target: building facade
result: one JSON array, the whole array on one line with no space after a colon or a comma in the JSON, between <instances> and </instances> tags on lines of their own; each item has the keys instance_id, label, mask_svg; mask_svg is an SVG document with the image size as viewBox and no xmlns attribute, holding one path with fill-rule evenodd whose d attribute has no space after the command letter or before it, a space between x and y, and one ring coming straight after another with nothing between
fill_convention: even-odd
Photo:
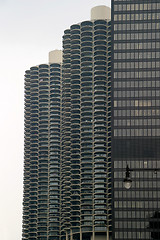
<instances>
[{"instance_id":1,"label":"building facade","mask_svg":"<svg viewBox=\"0 0 160 240\"><path fill-rule=\"evenodd\" d=\"M92 9L91 20L72 25L69 29L65 30L63 38L63 67L62 90L62 126L63 130L62 135L62 179L61 183L62 225L62 239L68 238L77 240L102 239L108 239L111 225L111 34L110 9L104 6L100 6Z\"/></svg>"},{"instance_id":2,"label":"building facade","mask_svg":"<svg viewBox=\"0 0 160 240\"><path fill-rule=\"evenodd\" d=\"M111 13L109 8L105 6L100 6L92 9L91 16L91 20L72 25L69 29L65 30L63 38L63 67L61 63L61 58L57 52L51 53L49 64L43 64L33 67L25 72L25 145L23 219L23 239L60 240L99 240L108 239L111 232L111 223L112 219L111 214L111 26L110 17Z\"/></svg>"},{"instance_id":3,"label":"building facade","mask_svg":"<svg viewBox=\"0 0 160 240\"><path fill-rule=\"evenodd\" d=\"M148 168L160 168L160 153L159 149L160 141L160 4L159 0L112 0L112 73L112 104L113 108L112 115L112 149L113 193L113 224L113 239L118 240L128 240L139 239L137 240L155 239L158 228L149 224L151 218L159 210L160 188L158 184L160 177L159 173L155 174L151 171L145 171ZM131 174L132 178L132 186L130 190L126 190L123 186L123 180L127 163L130 168L144 169L144 171L133 171Z\"/></svg>"},{"instance_id":4,"label":"building facade","mask_svg":"<svg viewBox=\"0 0 160 240\"><path fill-rule=\"evenodd\" d=\"M63 42L63 64L61 52L55 50L50 54L49 63L33 67L25 72L25 141L23 223L23 239L36 240L125 240L136 240L159 239L159 211L160 187L158 183L160 179L160 174L146 169L153 168L160 168L160 45L160 5L159 0L112 0L112 18L110 22L110 11L108 7L102 6L93 8L91 12L91 19L74 25L64 31ZM138 169L131 173L132 181L132 186L130 190L124 189L123 182L127 165L131 168ZM152 224L155 219L156 224Z\"/></svg>"},{"instance_id":5,"label":"building facade","mask_svg":"<svg viewBox=\"0 0 160 240\"><path fill-rule=\"evenodd\" d=\"M61 145L60 136L61 114L61 76L62 72L61 59L61 51L55 51L50 54L50 64L42 64L31 68L25 72L25 136L24 159L24 187L23 210L23 234L22 239L32 240L41 239L50 239L59 240L60 232L60 155Z\"/></svg>"}]
</instances>

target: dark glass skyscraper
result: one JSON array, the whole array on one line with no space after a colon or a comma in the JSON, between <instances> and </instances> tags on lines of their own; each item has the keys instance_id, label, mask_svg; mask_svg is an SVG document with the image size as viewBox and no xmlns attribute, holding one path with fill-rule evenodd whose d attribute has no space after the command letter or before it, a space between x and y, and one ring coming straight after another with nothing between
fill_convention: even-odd
<instances>
[{"instance_id":1,"label":"dark glass skyscraper","mask_svg":"<svg viewBox=\"0 0 160 240\"><path fill-rule=\"evenodd\" d=\"M160 188L158 184L160 177L159 173L155 174L151 171L144 171L148 168L156 168L160 167L160 77L160 4L159 0L112 0L112 61L112 104L113 108L112 115L112 160L113 164L112 168L113 172L113 191L114 195L113 200L114 213L113 218L113 239L120 240L129 240L133 239L142 240L151 239L151 233L158 231L155 226L153 230L149 226L150 217L154 215L159 210ZM132 189L126 190L123 186L123 181L125 169L127 164L132 168L143 168L143 171L132 171Z\"/></svg>"},{"instance_id":2,"label":"dark glass skyscraper","mask_svg":"<svg viewBox=\"0 0 160 240\"><path fill-rule=\"evenodd\" d=\"M50 63L33 67L25 73L25 143L23 219L23 239L34 240L127 240L138 240L159 239L160 217L159 209L160 191L159 181L160 173L155 174L147 169L160 168L160 14L160 0L112 0L112 18L110 22L110 9L104 6L100 6L92 9L91 20L72 25L69 29L65 30L63 38L63 64L58 51L50 55ZM127 164L136 170L131 172L132 186L130 190L126 190L123 186L123 181Z\"/></svg>"}]
</instances>

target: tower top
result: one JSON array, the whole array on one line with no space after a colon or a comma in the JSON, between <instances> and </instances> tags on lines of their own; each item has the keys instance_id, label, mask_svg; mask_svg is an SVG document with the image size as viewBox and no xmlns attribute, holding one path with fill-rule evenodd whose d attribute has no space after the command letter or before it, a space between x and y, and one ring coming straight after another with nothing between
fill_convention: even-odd
<instances>
[{"instance_id":1,"label":"tower top","mask_svg":"<svg viewBox=\"0 0 160 240\"><path fill-rule=\"evenodd\" d=\"M108 7L104 5L100 5L102 6L97 6L92 8L91 11L91 20L95 20L106 19L110 20L111 18L111 9Z\"/></svg>"},{"instance_id":2,"label":"tower top","mask_svg":"<svg viewBox=\"0 0 160 240\"><path fill-rule=\"evenodd\" d=\"M62 50L54 50L50 52L49 53L49 61L50 65L52 63L60 63L58 64L62 63Z\"/></svg>"}]
</instances>

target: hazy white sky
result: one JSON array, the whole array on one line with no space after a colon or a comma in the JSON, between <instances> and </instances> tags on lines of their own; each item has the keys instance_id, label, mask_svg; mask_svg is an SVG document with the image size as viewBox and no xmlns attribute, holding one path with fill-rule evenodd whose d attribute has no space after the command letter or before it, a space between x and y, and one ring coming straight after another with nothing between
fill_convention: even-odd
<instances>
[{"instance_id":1,"label":"hazy white sky","mask_svg":"<svg viewBox=\"0 0 160 240\"><path fill-rule=\"evenodd\" d=\"M0 0L0 111L0 162L0 224L0 240L21 240L22 216L23 177L23 107L24 91L23 87L24 83L24 72L32 66L48 62L48 52L55 49L61 49L61 40L64 30L76 23L90 19L90 9L95 6L100 5L105 5L110 6L110 0Z\"/></svg>"}]
</instances>

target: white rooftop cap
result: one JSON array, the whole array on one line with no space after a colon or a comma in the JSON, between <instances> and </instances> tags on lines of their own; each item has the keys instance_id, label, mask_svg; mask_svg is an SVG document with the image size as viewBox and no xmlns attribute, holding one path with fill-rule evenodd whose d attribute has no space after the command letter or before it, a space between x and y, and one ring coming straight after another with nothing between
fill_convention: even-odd
<instances>
[{"instance_id":1,"label":"white rooftop cap","mask_svg":"<svg viewBox=\"0 0 160 240\"><path fill-rule=\"evenodd\" d=\"M110 20L111 18L111 8L104 5L100 5L102 6L97 6L92 8L91 11L91 20L99 20L101 19L106 20Z\"/></svg>"},{"instance_id":2,"label":"white rooftop cap","mask_svg":"<svg viewBox=\"0 0 160 240\"><path fill-rule=\"evenodd\" d=\"M54 50L50 52L49 53L49 61L50 65L52 63L62 63L62 50Z\"/></svg>"}]
</instances>

